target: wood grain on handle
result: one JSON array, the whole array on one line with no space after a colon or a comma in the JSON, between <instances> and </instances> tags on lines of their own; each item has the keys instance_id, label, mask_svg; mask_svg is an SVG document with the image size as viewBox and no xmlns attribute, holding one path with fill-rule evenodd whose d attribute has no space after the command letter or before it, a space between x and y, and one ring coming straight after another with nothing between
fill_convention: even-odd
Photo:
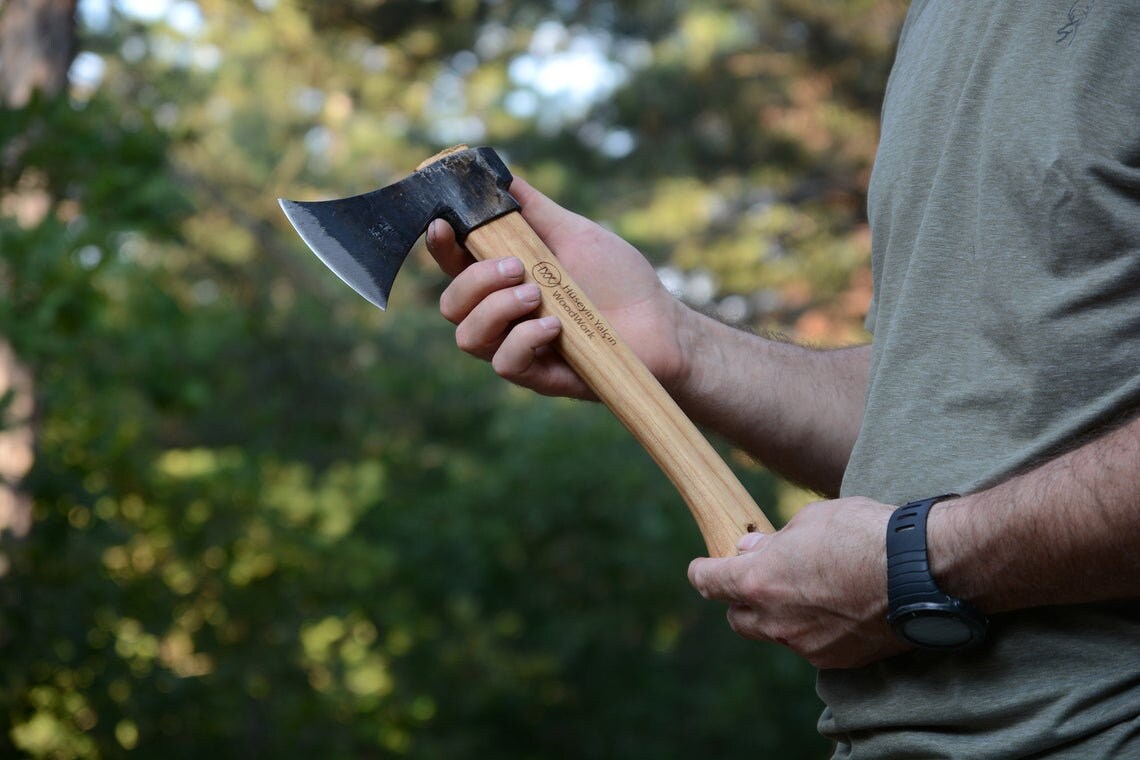
<instances>
[{"instance_id":1,"label":"wood grain on handle","mask_svg":"<svg viewBox=\"0 0 1140 760\"><path fill-rule=\"evenodd\" d=\"M517 211L471 230L464 244L477 259L513 256L523 261L528 280L539 284L543 299L538 313L559 317L563 328L555 348L638 440L678 489L696 520L711 557L735 556L738 539L749 531L773 532L773 527L720 456L596 308Z\"/></svg>"}]
</instances>

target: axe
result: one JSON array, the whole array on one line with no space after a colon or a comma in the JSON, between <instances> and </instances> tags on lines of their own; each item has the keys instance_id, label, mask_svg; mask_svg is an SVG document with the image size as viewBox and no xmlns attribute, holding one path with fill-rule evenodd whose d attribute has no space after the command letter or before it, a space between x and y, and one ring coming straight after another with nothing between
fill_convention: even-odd
<instances>
[{"instance_id":1,"label":"axe","mask_svg":"<svg viewBox=\"0 0 1140 760\"><path fill-rule=\"evenodd\" d=\"M513 176L493 149L459 146L425 161L413 174L390 186L352 197L318 202L279 201L288 219L315 254L355 291L383 310L394 280L410 249L435 218L444 218L476 259L513 256L523 261L529 280L538 284L543 297L537 313L559 317L563 329L554 347L650 454L682 495L701 531L711 557L735 556L737 540L748 531L774 532L772 526L719 455L607 321L519 213L520 206L507 191Z\"/></svg>"}]
</instances>

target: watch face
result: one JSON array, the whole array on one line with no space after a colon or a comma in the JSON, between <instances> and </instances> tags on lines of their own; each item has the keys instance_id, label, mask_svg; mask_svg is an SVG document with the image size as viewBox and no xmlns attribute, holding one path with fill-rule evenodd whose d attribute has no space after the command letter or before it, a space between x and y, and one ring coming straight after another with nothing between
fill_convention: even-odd
<instances>
[{"instance_id":1,"label":"watch face","mask_svg":"<svg viewBox=\"0 0 1140 760\"><path fill-rule=\"evenodd\" d=\"M898 626L903 637L915 644L925 647L944 649L955 649L970 644L977 634L968 623L956 615L927 611L898 621Z\"/></svg>"}]
</instances>

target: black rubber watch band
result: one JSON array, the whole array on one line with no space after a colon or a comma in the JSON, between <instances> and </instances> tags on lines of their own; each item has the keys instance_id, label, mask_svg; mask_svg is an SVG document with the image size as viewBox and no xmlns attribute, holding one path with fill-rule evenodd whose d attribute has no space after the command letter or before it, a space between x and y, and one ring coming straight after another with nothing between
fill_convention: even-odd
<instances>
[{"instance_id":1,"label":"black rubber watch band","mask_svg":"<svg viewBox=\"0 0 1140 760\"><path fill-rule=\"evenodd\" d=\"M987 618L967 602L950 596L940 589L931 574L927 553L927 519L930 509L941 501L957 497L957 494L944 494L907 504L897 509L889 519L886 540L889 608L888 619L893 631L904 641L923 648L941 650L960 650L975 646L984 640L988 626Z\"/></svg>"},{"instance_id":2,"label":"black rubber watch band","mask_svg":"<svg viewBox=\"0 0 1140 760\"><path fill-rule=\"evenodd\" d=\"M904 606L920 602L940 602L949 598L938 587L931 576L927 554L926 524L929 511L938 502L958 497L958 494L949 493L910 503L896 510L891 516L888 528L887 543L888 569L888 595L892 608Z\"/></svg>"}]
</instances>

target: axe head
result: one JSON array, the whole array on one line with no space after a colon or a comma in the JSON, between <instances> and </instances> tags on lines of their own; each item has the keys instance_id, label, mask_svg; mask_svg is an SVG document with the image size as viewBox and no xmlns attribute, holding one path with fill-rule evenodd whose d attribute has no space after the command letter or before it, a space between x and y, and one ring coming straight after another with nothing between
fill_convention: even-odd
<instances>
[{"instance_id":1,"label":"axe head","mask_svg":"<svg viewBox=\"0 0 1140 760\"><path fill-rule=\"evenodd\" d=\"M492 148L462 149L443 153L397 183L364 194L336 200L318 201L278 200L284 212L307 246L340 278L370 302L385 310L395 277L413 245L436 217L448 220L461 242L472 229L520 208L508 191L513 176Z\"/></svg>"}]
</instances>

